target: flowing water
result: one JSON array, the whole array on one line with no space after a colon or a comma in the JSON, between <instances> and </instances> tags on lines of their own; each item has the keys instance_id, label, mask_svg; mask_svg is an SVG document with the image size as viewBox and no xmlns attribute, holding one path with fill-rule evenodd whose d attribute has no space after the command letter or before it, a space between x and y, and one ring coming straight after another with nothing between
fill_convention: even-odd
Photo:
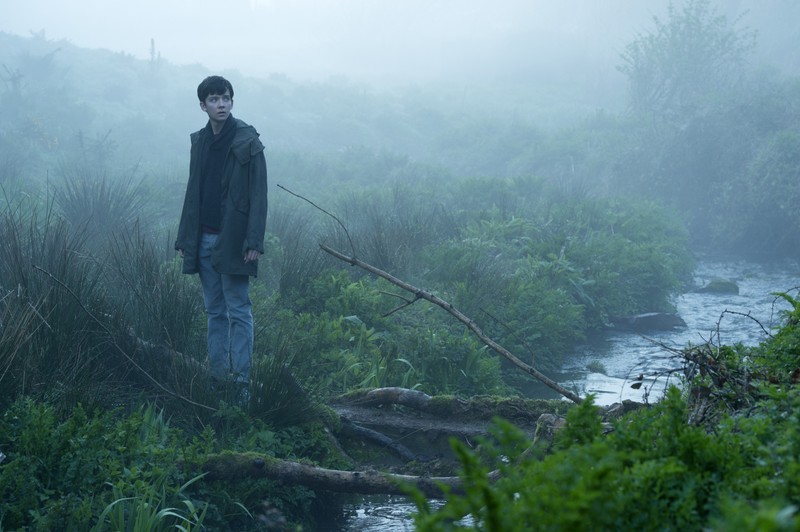
<instances>
[{"instance_id":1,"label":"flowing water","mask_svg":"<svg viewBox=\"0 0 800 532\"><path fill-rule=\"evenodd\" d=\"M627 332L607 332L566 359L561 375L552 376L563 386L576 391L582 396L593 392L596 404L607 405L627 399L653 402L659 400L668 381L668 373L681 365L673 352L690 344L697 345L711 342L716 345L757 345L780 323L781 311L791 308L787 302L775 296L773 292L786 292L797 298L800 285L800 266L793 262L762 264L739 260L731 261L705 260L700 262L695 273L695 285L699 287L714 279L734 280L739 288L739 294L720 294L689 292L678 297L675 302L677 312L686 323L686 327L649 333L645 336ZM367 499L349 509L353 513L343 530L367 532L413 531L411 514L416 508L403 497ZM541 386L541 397L556 397L550 389ZM629 385L641 378L642 387L635 389ZM678 383L673 376L671 382Z\"/></svg>"},{"instance_id":2,"label":"flowing water","mask_svg":"<svg viewBox=\"0 0 800 532\"><path fill-rule=\"evenodd\" d=\"M739 288L739 294L717 294L692 291L681 295L675 301L678 315L686 322L686 326L671 330L650 332L643 335L627 332L610 332L580 350L566 361L559 383L583 395L595 393L595 404L608 405L625 399L657 401L668 382L677 383L676 377L668 378L669 371L681 366L673 350L679 350L690 344L732 345L738 343L755 346L766 338L780 322L781 311L790 309L788 302L776 296L774 292L788 292L795 298L800 280L800 270L796 263L784 262L768 265L742 261L727 262L704 261L699 264L695 274L695 286L703 286L715 278L735 281ZM641 379L642 386L637 389L631 388L632 381Z\"/></svg>"}]
</instances>

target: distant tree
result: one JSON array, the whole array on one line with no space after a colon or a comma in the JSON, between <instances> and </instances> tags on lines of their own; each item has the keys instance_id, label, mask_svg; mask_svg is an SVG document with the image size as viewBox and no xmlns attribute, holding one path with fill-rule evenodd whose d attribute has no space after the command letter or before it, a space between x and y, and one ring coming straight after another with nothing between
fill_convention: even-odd
<instances>
[{"instance_id":1,"label":"distant tree","mask_svg":"<svg viewBox=\"0 0 800 532\"><path fill-rule=\"evenodd\" d=\"M648 116L659 123L663 122L681 127L735 87L744 79L747 58L755 48L757 32L745 28L739 30L736 26L742 16L731 22L706 0L688 0L681 9L676 8L671 1L667 9L667 20L663 21L657 17L653 18L655 28L649 34L641 34L625 47L621 55L622 64L617 67L628 78L631 111Z\"/></svg>"}]
</instances>

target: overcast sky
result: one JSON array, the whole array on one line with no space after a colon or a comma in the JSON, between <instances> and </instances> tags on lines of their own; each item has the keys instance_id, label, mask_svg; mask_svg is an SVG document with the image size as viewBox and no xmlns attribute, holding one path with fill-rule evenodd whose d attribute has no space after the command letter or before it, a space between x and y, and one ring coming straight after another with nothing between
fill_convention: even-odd
<instances>
[{"instance_id":1,"label":"overcast sky","mask_svg":"<svg viewBox=\"0 0 800 532\"><path fill-rule=\"evenodd\" d=\"M336 75L364 81L413 81L451 75L455 72L484 72L488 75L515 68L518 63L547 66L555 58L597 56L616 58L621 42L626 42L654 14L649 6L666 5L663 0L436 0L6 0L0 16L0 31L26 36L43 30L49 40L65 39L78 46L123 51L141 58L149 58L151 37L162 58L174 64L201 64L211 69L235 68L246 74L261 75L276 72L299 78L325 79Z\"/></svg>"},{"instance_id":2,"label":"overcast sky","mask_svg":"<svg viewBox=\"0 0 800 532\"><path fill-rule=\"evenodd\" d=\"M143 59L149 58L151 38L162 58L174 64L201 64L212 70L234 68L249 76L282 73L297 79L326 79L334 75L366 82L414 82L469 74L485 77L506 77L535 70L545 77L575 67L592 64L603 71L613 71L623 46L639 33L651 30L653 15L663 17L668 0L5 0L0 15L0 31L26 36L43 30L48 40L66 40L78 46L124 52ZM767 10L761 6L791 5L795 0L720 0L717 4L735 10Z\"/></svg>"}]
</instances>

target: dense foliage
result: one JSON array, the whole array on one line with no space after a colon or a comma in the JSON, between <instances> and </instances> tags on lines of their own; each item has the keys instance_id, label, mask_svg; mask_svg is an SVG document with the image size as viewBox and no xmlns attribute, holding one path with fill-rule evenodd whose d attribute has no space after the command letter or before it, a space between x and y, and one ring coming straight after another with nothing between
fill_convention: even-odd
<instances>
[{"instance_id":1,"label":"dense foliage","mask_svg":"<svg viewBox=\"0 0 800 532\"><path fill-rule=\"evenodd\" d=\"M202 431L187 431L173 425L163 412L148 404L133 412L102 410L89 411L79 406L66 417L51 406L21 398L6 409L0 421L0 446L8 455L0 473L0 527L4 530L113 530L136 531L169 530L245 530L286 529L285 514L293 516L296 524L315 528L315 495L307 489L285 487L268 480L244 480L234 485L206 481L198 467L207 455L225 450L246 450L280 457L300 453L333 467L343 465L317 434L322 428L312 425L279 432L246 416L237 408L221 410Z\"/></svg>"},{"instance_id":2,"label":"dense foliage","mask_svg":"<svg viewBox=\"0 0 800 532\"><path fill-rule=\"evenodd\" d=\"M268 253L251 293L258 326L251 402L232 408L228 390L212 390L204 371L204 317L197 279L182 275L171 243L185 182L189 130L200 126L193 89L206 70L79 48L36 35L25 40L0 33L1 97L11 102L0 126L0 450L0 529L169 528L256 529L281 512L309 528L326 497L303 489L247 480L231 485L205 483L192 468L213 451L247 449L332 467L347 465L326 438L324 400L356 389L398 385L436 395L523 395L522 379L444 311L401 293L395 286L337 262L318 248L322 242L438 295L475 320L489 335L535 367L550 372L585 335L604 328L613 318L646 311L667 311L693 271L690 247L796 256L800 245L797 175L800 153L797 81L746 67L755 42L752 33L720 16L707 0L689 0L624 49L621 69L632 86L629 112L599 111L565 129L541 128L542 111L512 116L502 102L488 99L471 109L420 89L381 94L345 84L300 84L279 76L257 81L230 71L242 117L259 127L268 145L271 186ZM420 502L419 527L447 530L449 521L470 513L478 526L493 530L525 529L533 523L568 529L586 527L745 528L797 527L797 395L786 376L797 368L798 311L795 296L783 294L796 309L771 339L757 348L686 349L686 359L708 371L687 378L687 391L714 390L699 411L696 396L671 390L664 402L617 421L606 436L590 400L573 410L555 448L528 453L529 441L503 421L478 454L458 446L470 489L436 513ZM497 466L503 480L489 486L484 473Z\"/></svg>"},{"instance_id":3,"label":"dense foliage","mask_svg":"<svg viewBox=\"0 0 800 532\"><path fill-rule=\"evenodd\" d=\"M383 92L344 83L296 83L282 76L251 80L236 72L227 72L237 88L237 113L258 127L267 143L271 180L303 193L339 190L346 184L359 186L403 182L412 186L424 180L448 181L478 176L505 178L536 175L571 194L644 197L675 209L689 227L693 243L712 251L797 256L800 221L797 211L796 160L800 154L797 77L754 62L758 48L757 34L747 27L748 14L729 20L708 0L689 0L671 5L621 51L618 68L630 87L625 113L598 100L581 121L558 120L566 105L537 85L518 89L513 96L513 112L504 101L507 92L476 91L481 101L453 97L459 87L397 89ZM97 175L116 170L123 175L135 174L163 196L150 207L154 217L177 210L188 153L187 130L202 125L192 91L205 72L200 66L176 67L158 58L141 62L123 54L81 50L65 42L52 42L39 35L26 39L0 34L0 61L6 69L0 95L15 101L0 129L0 182L25 187L44 183L78 163L90 166ZM567 98L575 92L565 86L559 89Z\"/></svg>"},{"instance_id":4,"label":"dense foliage","mask_svg":"<svg viewBox=\"0 0 800 532\"><path fill-rule=\"evenodd\" d=\"M596 407L588 399L568 413L566 427L557 434L554 450L538 459L530 459L529 446L537 445L508 423L497 421L494 439L486 439L479 452L453 441L462 463L465 494L450 494L446 506L433 511L425 499L418 498L419 512L415 521L419 530L617 530L631 528L670 530L797 530L800 525L798 510L800 502L800 434L798 430L800 399L796 376L800 352L800 303L786 294L793 307L776 333L756 348L705 348L706 370L689 376L684 392L672 386L662 401L613 421L611 433L601 425ZM697 367L697 353L686 350L687 367ZM500 479L492 485L487 479L490 469L500 469ZM456 525L467 515L469 526Z\"/></svg>"}]
</instances>

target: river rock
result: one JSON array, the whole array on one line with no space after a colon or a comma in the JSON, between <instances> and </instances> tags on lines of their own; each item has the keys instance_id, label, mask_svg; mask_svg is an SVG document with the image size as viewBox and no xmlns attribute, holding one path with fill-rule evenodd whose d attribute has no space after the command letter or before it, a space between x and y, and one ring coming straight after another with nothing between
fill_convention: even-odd
<instances>
[{"instance_id":1,"label":"river rock","mask_svg":"<svg viewBox=\"0 0 800 532\"><path fill-rule=\"evenodd\" d=\"M739 288L736 282L731 280L719 278L714 278L705 285L696 290L700 293L727 294L739 295Z\"/></svg>"},{"instance_id":2,"label":"river rock","mask_svg":"<svg viewBox=\"0 0 800 532\"><path fill-rule=\"evenodd\" d=\"M678 327L685 327L686 323L679 315L671 313L651 312L622 317L611 318L611 321L616 328L638 332L642 332L650 330L669 330Z\"/></svg>"}]
</instances>

